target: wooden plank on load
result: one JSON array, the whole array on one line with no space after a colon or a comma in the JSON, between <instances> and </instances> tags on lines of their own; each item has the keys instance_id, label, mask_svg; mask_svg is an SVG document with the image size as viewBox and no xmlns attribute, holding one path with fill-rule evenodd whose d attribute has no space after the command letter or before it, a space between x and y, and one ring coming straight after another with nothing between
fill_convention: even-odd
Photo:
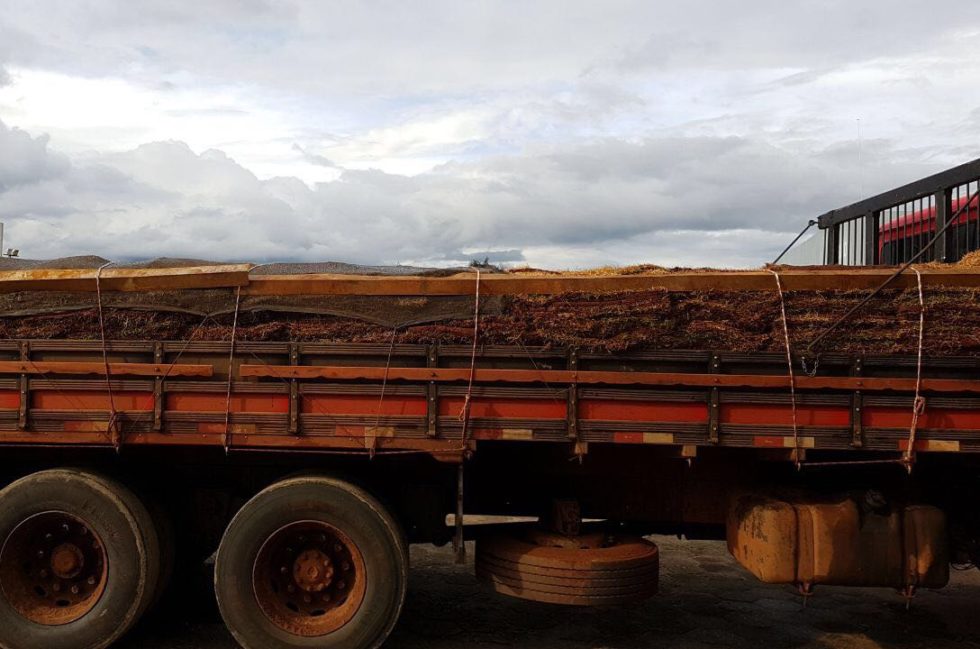
<instances>
[{"instance_id":1,"label":"wooden plank on load","mask_svg":"<svg viewBox=\"0 0 980 649\"><path fill-rule=\"evenodd\" d=\"M776 285L774 274L764 271L698 271L642 275L553 275L547 276L506 273L480 275L480 292L484 295L542 295L575 292L598 293L621 291L653 290L682 291L775 291ZM476 287L476 273L464 273L447 277L400 276L396 277L315 274L307 275L271 275L255 276L243 290L244 295L356 295L363 296L474 295ZM869 290L877 287L893 273L894 269L884 268L818 269L809 268L778 271L785 290ZM980 288L980 268L946 269L925 268L921 270L924 287ZM896 288L915 287L915 274L908 270L891 284Z\"/></svg>"},{"instance_id":2,"label":"wooden plank on load","mask_svg":"<svg viewBox=\"0 0 980 649\"><path fill-rule=\"evenodd\" d=\"M737 375L649 372L496 369L478 368L474 374L474 382L631 385L700 387L773 388L789 388L789 377L784 375ZM295 366L259 365L243 364L240 368L240 376L261 378L350 380L464 382L469 380L471 370L467 368L399 368L301 365ZM844 377L821 377L797 376L795 382L796 389L825 389L915 392L916 383L914 378ZM924 378L920 387L925 392L980 393L980 380L944 379Z\"/></svg>"},{"instance_id":3,"label":"wooden plank on load","mask_svg":"<svg viewBox=\"0 0 980 649\"><path fill-rule=\"evenodd\" d=\"M119 268L107 267L100 272L99 281L102 291L142 291L217 288L244 286L248 284L248 273L252 266L245 264L222 265L173 268ZM0 293L34 290L51 291L96 291L97 269L31 269L33 270L0 271Z\"/></svg>"},{"instance_id":4,"label":"wooden plank on load","mask_svg":"<svg viewBox=\"0 0 980 649\"><path fill-rule=\"evenodd\" d=\"M102 362L46 361L0 361L0 374L24 374L31 375L48 374L91 375L106 376L106 365ZM213 373L213 366L209 365L152 363L109 363L109 375L136 376L176 376L212 377Z\"/></svg>"}]
</instances>

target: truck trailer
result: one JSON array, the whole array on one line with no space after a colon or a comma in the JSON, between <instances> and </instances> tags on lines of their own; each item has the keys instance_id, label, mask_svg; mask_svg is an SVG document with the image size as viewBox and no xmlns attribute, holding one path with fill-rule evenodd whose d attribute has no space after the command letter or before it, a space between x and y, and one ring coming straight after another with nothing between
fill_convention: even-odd
<instances>
[{"instance_id":1,"label":"truck trailer","mask_svg":"<svg viewBox=\"0 0 980 649\"><path fill-rule=\"evenodd\" d=\"M905 598L946 585L951 566L972 566L980 557L980 265L967 253L956 265L768 267L752 271L674 270L646 267L566 273L527 270L370 268L328 264L216 264L185 260L116 265L97 258L5 262L0 282L0 647L74 649L111 646L173 587L186 587L212 559L214 591L223 620L245 648L379 647L395 625L407 593L409 543L452 544L460 560L474 538L476 577L503 595L568 606L617 605L656 595L661 556L651 533L724 540L739 563L765 583L794 585L805 599L826 585L892 588ZM957 222L977 197L964 195L946 222Z\"/></svg>"}]
</instances>

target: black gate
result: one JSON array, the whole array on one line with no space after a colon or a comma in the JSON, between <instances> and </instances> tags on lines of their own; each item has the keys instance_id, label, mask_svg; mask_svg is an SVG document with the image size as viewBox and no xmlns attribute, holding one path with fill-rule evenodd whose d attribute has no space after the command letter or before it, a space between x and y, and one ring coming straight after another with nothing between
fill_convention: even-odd
<instances>
[{"instance_id":1,"label":"black gate","mask_svg":"<svg viewBox=\"0 0 980 649\"><path fill-rule=\"evenodd\" d=\"M839 209L833 210L819 217L818 224L824 232L824 260L826 264L855 265L895 265L908 261L925 248L929 247L918 260L924 262L935 261L956 262L968 252L980 249L980 158L973 161ZM948 224L948 228L936 239L936 235ZM935 244L928 245L935 238Z\"/></svg>"}]
</instances>

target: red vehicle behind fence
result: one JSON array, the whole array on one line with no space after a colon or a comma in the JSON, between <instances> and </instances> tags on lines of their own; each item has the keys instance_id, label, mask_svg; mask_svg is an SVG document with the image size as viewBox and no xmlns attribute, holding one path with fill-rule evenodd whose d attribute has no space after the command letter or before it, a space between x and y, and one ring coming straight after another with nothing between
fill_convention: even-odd
<instances>
[{"instance_id":1,"label":"red vehicle behind fence","mask_svg":"<svg viewBox=\"0 0 980 649\"><path fill-rule=\"evenodd\" d=\"M900 264L917 254L935 235L937 222L935 205L929 205L906 214L894 215L888 221L883 213L878 230L878 256L880 264ZM980 222L980 198L964 196L952 199L950 213L955 214L965 207L950 229L947 261L956 261L967 252L978 248L980 237L978 226Z\"/></svg>"}]
</instances>

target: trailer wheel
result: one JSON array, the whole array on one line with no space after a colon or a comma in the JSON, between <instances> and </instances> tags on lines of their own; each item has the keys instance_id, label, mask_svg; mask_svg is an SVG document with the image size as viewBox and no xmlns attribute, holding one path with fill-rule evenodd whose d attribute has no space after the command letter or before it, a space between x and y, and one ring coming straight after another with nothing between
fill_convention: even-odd
<instances>
[{"instance_id":1,"label":"trailer wheel","mask_svg":"<svg viewBox=\"0 0 980 649\"><path fill-rule=\"evenodd\" d=\"M301 647L367 649L380 646L395 624L404 602L407 580L407 546L397 523L371 495L357 487L328 477L310 476L288 479L267 488L244 505L230 523L222 539L215 564L215 586L220 612L233 635L245 649L289 649Z\"/></svg>"},{"instance_id":2,"label":"trailer wheel","mask_svg":"<svg viewBox=\"0 0 980 649\"><path fill-rule=\"evenodd\" d=\"M102 649L127 632L150 604L159 576L159 552L155 528L144 506L127 488L105 477L78 470L60 469L38 472L16 481L0 491L0 647L7 649Z\"/></svg>"}]
</instances>

